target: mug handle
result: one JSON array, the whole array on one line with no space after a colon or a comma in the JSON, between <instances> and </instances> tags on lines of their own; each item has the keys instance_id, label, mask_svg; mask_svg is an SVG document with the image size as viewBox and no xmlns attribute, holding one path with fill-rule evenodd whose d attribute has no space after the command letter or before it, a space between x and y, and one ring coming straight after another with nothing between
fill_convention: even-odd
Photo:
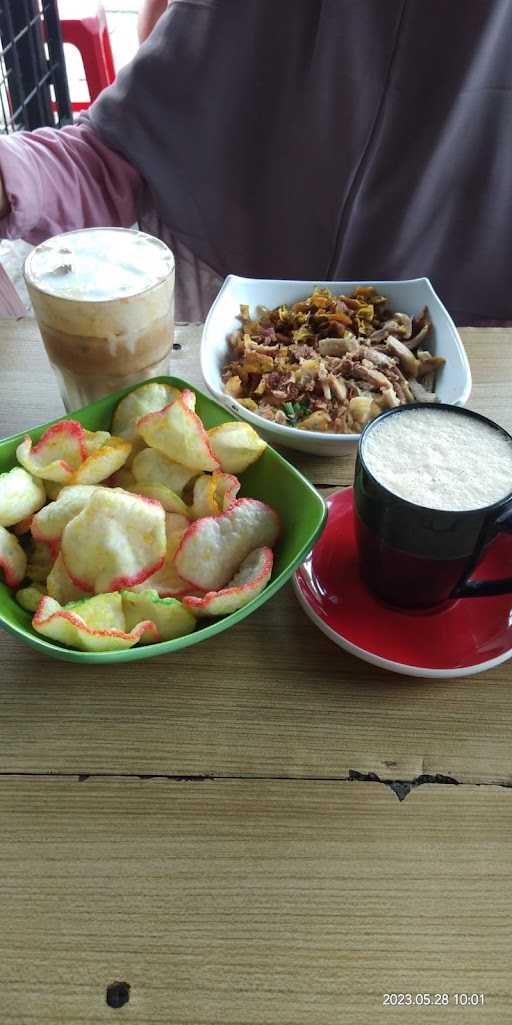
<instances>
[{"instance_id":1,"label":"mug handle","mask_svg":"<svg viewBox=\"0 0 512 1025\"><path fill-rule=\"evenodd\" d=\"M464 579L454 590L452 594L452 598L473 597L483 597L500 595L512 593L512 577L505 577L500 579L475 581L467 579L469 572ZM479 561L484 548L498 533L512 533L512 502L510 502L500 516L491 523L487 538L484 537L476 555L470 573L474 570Z\"/></svg>"}]
</instances>

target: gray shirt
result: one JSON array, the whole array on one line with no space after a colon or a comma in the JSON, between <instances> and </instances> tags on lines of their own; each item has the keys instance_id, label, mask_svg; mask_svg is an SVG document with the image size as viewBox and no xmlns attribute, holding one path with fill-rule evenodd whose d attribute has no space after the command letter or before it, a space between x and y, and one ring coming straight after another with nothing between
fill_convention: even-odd
<instances>
[{"instance_id":1,"label":"gray shirt","mask_svg":"<svg viewBox=\"0 0 512 1025\"><path fill-rule=\"evenodd\" d=\"M185 290L202 316L207 298L229 271L250 276L316 279L383 279L428 275L457 320L512 319L512 291L507 284L512 252L512 0L193 0L175 0L133 62L91 108L90 119L102 139L137 166L147 184L142 224L164 235L175 249Z\"/></svg>"}]
</instances>

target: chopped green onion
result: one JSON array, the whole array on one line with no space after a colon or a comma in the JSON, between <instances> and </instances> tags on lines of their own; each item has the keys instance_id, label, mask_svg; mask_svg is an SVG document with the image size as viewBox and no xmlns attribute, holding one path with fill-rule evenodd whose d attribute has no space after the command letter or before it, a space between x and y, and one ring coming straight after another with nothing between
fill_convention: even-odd
<instances>
[{"instance_id":1,"label":"chopped green onion","mask_svg":"<svg viewBox=\"0 0 512 1025\"><path fill-rule=\"evenodd\" d=\"M305 403L295 402L285 402L282 407L287 419L294 423L301 419L309 413L309 405Z\"/></svg>"}]
</instances>

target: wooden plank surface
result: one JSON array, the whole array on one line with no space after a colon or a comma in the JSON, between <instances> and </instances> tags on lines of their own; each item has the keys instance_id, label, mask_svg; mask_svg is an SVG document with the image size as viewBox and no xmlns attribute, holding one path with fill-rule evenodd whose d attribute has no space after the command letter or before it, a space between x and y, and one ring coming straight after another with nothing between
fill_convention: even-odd
<instances>
[{"instance_id":1,"label":"wooden plank surface","mask_svg":"<svg viewBox=\"0 0 512 1025\"><path fill-rule=\"evenodd\" d=\"M0 680L0 772L55 772L238 776L347 777L351 771L374 772L385 779L413 779L422 774L440 774L471 782L512 782L510 731L512 704L510 667L504 666L478 677L448 681L413 680L380 671L338 650L304 617L289 587L229 633L175 655L106 669L44 660L10 636L2 634L2 672Z\"/></svg>"},{"instance_id":2,"label":"wooden plank surface","mask_svg":"<svg viewBox=\"0 0 512 1025\"><path fill-rule=\"evenodd\" d=\"M43 660L8 634L2 634L2 673L0 681L0 772L138 773L171 775L347 777L351 771L373 772L386 779L415 779L418 775L439 773L469 782L512 782L510 724L512 717L511 667L507 664L478 677L449 681L425 681L395 676L362 663L337 649L306 619L288 588L228 634L173 656L106 669ZM33 321L0 321L0 435L12 433L60 414L62 408ZM463 331L475 379L473 405L512 427L512 411L507 395L512 374L512 332L496 329L477 331ZM172 356L176 374L199 383L198 352L199 328L189 327L177 331L182 348ZM343 476L339 460L312 459L309 475L315 483Z\"/></svg>"},{"instance_id":3,"label":"wooden plank surface","mask_svg":"<svg viewBox=\"0 0 512 1025\"><path fill-rule=\"evenodd\" d=\"M0 985L3 1021L8 1025L100 1025L117 1019L139 1025L372 1025L398 1021L411 1025L488 1022L492 1025L508 1025L512 1019L510 947L512 940L512 832L509 791L490 787L422 786L400 803L387 787L370 783L254 782L85 781L15 778L0 785L3 929L0 934ZM383 1007L384 993L449 994L449 1006ZM130 1002L116 1012L105 1005L106 986L116 980L130 984ZM484 993L485 1007L458 1008L454 993Z\"/></svg>"},{"instance_id":4,"label":"wooden plank surface","mask_svg":"<svg viewBox=\"0 0 512 1025\"><path fill-rule=\"evenodd\" d=\"M509 960L512 928L511 789L489 784L512 783L510 668L506 666L470 680L424 681L392 676L341 653L307 621L288 588L229 634L174 656L121 667L84 667L44 660L4 633L0 682L0 857L1 868L0 1017L8 1025L98 1025L117 1019L139 1025L378 1025L388 1021L508 1025L512 1017ZM32 321L0 321L0 437L59 415L63 409ZM463 331L475 379L471 404L511 428L512 331ZM352 458L329 460L291 456L319 487L351 481ZM441 773L468 785L418 785L401 803L387 785L345 780L353 770L396 781ZM173 371L199 385L198 327L179 330ZM449 994L449 1006L383 1007L384 993L439 994ZM130 983L130 1001L118 1011L106 1006L106 987L117 980ZM454 993L484 993L485 1007L457 1007Z\"/></svg>"}]
</instances>

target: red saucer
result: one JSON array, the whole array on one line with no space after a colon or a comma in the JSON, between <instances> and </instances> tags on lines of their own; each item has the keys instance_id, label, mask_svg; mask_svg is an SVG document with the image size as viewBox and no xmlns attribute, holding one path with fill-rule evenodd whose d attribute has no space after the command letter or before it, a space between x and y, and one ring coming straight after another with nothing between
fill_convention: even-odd
<instances>
[{"instance_id":1,"label":"red saucer","mask_svg":"<svg viewBox=\"0 0 512 1025\"><path fill-rule=\"evenodd\" d=\"M353 516L352 488L345 488L327 500L328 518L326 528L306 561L295 573L294 586L301 605L315 624L340 647L375 665L408 675L431 677L456 677L484 671L512 657L512 594L494 597L458 599L437 611L401 611L386 605L371 594L361 580L358 569ZM500 535L491 546L474 576L489 579L512 575L512 535Z\"/></svg>"}]
</instances>

